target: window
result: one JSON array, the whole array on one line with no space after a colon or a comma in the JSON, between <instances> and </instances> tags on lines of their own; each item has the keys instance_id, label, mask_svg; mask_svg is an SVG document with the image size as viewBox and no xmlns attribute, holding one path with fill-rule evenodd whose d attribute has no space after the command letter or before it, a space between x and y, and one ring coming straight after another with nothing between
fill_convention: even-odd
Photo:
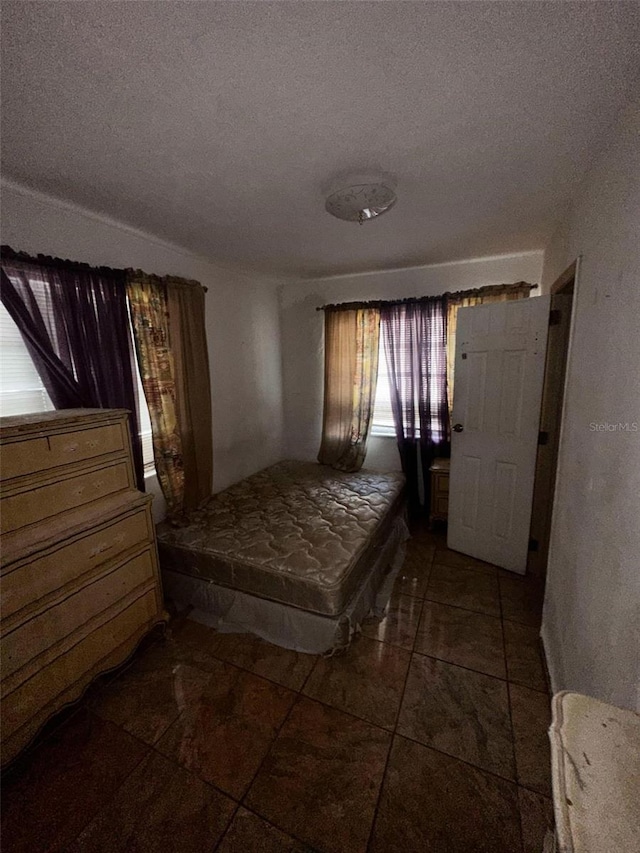
<instances>
[{"instance_id":1,"label":"window","mask_svg":"<svg viewBox=\"0 0 640 853\"><path fill-rule=\"evenodd\" d=\"M371 435L380 437L396 435L391 402L390 379L382 333L379 344L378 375L372 420ZM442 350L442 343L434 335L430 345L430 354L428 367L432 437L435 442L443 441L445 437L437 414L443 403L443 396L446 392L442 376L443 355ZM410 357L405 350L401 355L401 370L404 363L406 378L410 377L411 373ZM416 398L415 417L416 436L420 436L418 402Z\"/></svg>"},{"instance_id":2,"label":"window","mask_svg":"<svg viewBox=\"0 0 640 853\"><path fill-rule=\"evenodd\" d=\"M138 400L140 436L142 444L143 459L145 475L155 474L155 467L152 437L152 430L149 412L140 375L139 368L136 362L136 378L138 386Z\"/></svg>"},{"instance_id":3,"label":"window","mask_svg":"<svg viewBox=\"0 0 640 853\"><path fill-rule=\"evenodd\" d=\"M6 416L53 410L54 406L41 380L17 326L2 302L0 302L0 339L2 343L0 366L0 415Z\"/></svg>"},{"instance_id":4,"label":"window","mask_svg":"<svg viewBox=\"0 0 640 853\"><path fill-rule=\"evenodd\" d=\"M382 335L380 335L379 348L378 373L372 420L371 434L375 436L396 436L391 402L391 395L386 355Z\"/></svg>"},{"instance_id":5,"label":"window","mask_svg":"<svg viewBox=\"0 0 640 853\"><path fill-rule=\"evenodd\" d=\"M0 302L0 339L1 343L0 366L0 415L6 416L49 411L55 408L41 380L17 326L2 302ZM155 471L150 417L138 369L135 370L138 387L140 435L142 444L145 475Z\"/></svg>"}]
</instances>

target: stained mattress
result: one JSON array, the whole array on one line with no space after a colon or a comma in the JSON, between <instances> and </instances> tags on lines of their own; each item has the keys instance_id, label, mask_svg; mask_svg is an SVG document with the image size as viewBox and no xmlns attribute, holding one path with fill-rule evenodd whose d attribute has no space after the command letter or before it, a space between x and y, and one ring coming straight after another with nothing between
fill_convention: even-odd
<instances>
[{"instance_id":1,"label":"stained mattress","mask_svg":"<svg viewBox=\"0 0 640 853\"><path fill-rule=\"evenodd\" d=\"M315 463L284 461L263 470L215 495L202 507L191 514L183 525L175 527L163 522L157 529L160 561L163 568L207 579L221 585L324 615L335 616L342 612L375 559L404 503L404 476L396 473L343 473Z\"/></svg>"}]
</instances>

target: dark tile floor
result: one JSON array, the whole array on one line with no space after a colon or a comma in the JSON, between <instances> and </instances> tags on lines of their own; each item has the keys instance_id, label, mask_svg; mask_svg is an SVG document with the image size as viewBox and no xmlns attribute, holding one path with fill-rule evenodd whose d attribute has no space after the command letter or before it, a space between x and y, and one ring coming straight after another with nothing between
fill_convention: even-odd
<instances>
[{"instance_id":1,"label":"dark tile floor","mask_svg":"<svg viewBox=\"0 0 640 853\"><path fill-rule=\"evenodd\" d=\"M172 625L167 638L148 644L125 671L94 686L81 705L25 755L5 777L3 786L2 837L4 851L218 851L222 853L273 853L315 851L326 853L474 853L540 853L551 816L548 740L549 698L537 640L543 594L538 584L447 550L442 536L416 532L384 621L369 621L346 654L324 659L277 648L249 635L222 635L188 620Z\"/></svg>"}]
</instances>

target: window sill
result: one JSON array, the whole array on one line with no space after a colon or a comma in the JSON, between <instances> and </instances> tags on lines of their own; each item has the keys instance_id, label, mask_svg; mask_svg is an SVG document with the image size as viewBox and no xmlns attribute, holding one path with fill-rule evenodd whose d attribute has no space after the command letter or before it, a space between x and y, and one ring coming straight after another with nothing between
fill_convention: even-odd
<instances>
[{"instance_id":1,"label":"window sill","mask_svg":"<svg viewBox=\"0 0 640 853\"><path fill-rule=\"evenodd\" d=\"M381 438L390 438L395 439L396 437L395 431L393 428L380 426L371 426L370 437Z\"/></svg>"},{"instance_id":2,"label":"window sill","mask_svg":"<svg viewBox=\"0 0 640 853\"><path fill-rule=\"evenodd\" d=\"M375 438L383 438L396 439L395 430L385 427L374 427L371 428L369 436ZM416 429L415 435L415 439L420 440L420 431ZM434 442L438 443L444 440L440 438L436 439L434 435Z\"/></svg>"}]
</instances>

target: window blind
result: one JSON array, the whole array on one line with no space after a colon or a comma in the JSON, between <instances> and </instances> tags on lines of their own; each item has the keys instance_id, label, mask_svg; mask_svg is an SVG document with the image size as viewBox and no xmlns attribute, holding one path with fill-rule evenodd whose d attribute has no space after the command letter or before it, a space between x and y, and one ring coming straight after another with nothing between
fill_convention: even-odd
<instances>
[{"instance_id":1,"label":"window blind","mask_svg":"<svg viewBox=\"0 0 640 853\"><path fill-rule=\"evenodd\" d=\"M0 369L0 415L5 416L42 412L53 410L54 406L39 376L16 324L2 303L0 301L0 336L1 344Z\"/></svg>"},{"instance_id":2,"label":"window blind","mask_svg":"<svg viewBox=\"0 0 640 853\"><path fill-rule=\"evenodd\" d=\"M52 402L33 363L23 339L15 322L6 309L0 301L0 416L8 416L49 411L55 409ZM143 456L145 471L149 472L155 469L150 417L138 369L135 370L138 386L140 436L142 440Z\"/></svg>"},{"instance_id":3,"label":"window blind","mask_svg":"<svg viewBox=\"0 0 640 853\"><path fill-rule=\"evenodd\" d=\"M149 411L144 392L139 369L136 362L136 376L138 392L138 404L139 414L140 436L142 444L143 458L145 473L149 473L155 470L154 456L152 436L152 430Z\"/></svg>"},{"instance_id":4,"label":"window blind","mask_svg":"<svg viewBox=\"0 0 640 853\"><path fill-rule=\"evenodd\" d=\"M378 376L372 421L372 434L379 436L396 436L391 400L389 374L383 337L381 333L379 347ZM432 439L437 442L445 439L437 414L444 401L445 386L442 380L443 340L436 335L432 335L428 357L428 363L422 365L422 374L426 372L429 378L430 410L432 414L431 425ZM416 356L411 335L408 330L402 330L399 340L399 345L396 357L399 368L402 387L405 395L413 395L415 402L415 426L416 436L420 436L420 428L418 398L418 388L412 388L412 363Z\"/></svg>"},{"instance_id":5,"label":"window blind","mask_svg":"<svg viewBox=\"0 0 640 853\"><path fill-rule=\"evenodd\" d=\"M382 436L395 436L395 429L391 401L389 377L385 351L382 335L380 335L378 369L378 374L372 421L372 434Z\"/></svg>"}]
</instances>

